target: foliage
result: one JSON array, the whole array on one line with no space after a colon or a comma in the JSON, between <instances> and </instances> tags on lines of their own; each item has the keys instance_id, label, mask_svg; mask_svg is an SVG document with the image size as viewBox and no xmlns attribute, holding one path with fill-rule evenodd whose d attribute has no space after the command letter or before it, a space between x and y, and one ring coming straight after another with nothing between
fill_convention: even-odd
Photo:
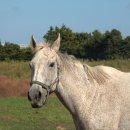
<instances>
[{"instance_id":1,"label":"foliage","mask_svg":"<svg viewBox=\"0 0 130 130\"><path fill-rule=\"evenodd\" d=\"M74 32L69 28L64 25L60 26L62 27L53 27L51 26L48 31L43 37L45 40L51 43L57 38L59 32L61 35L61 44L60 51L72 55L77 56L75 57L80 58L92 60L101 60L120 59L129 59L130 57L130 36L123 38L120 31L116 29L112 29L111 31L107 31L104 33L102 33L98 30L93 31L92 33L82 32ZM32 58L32 54L31 49L27 47L23 48L22 48L18 45L13 43L7 42L6 41L4 45L2 45L0 41L0 60L29 60Z\"/></svg>"},{"instance_id":2,"label":"foliage","mask_svg":"<svg viewBox=\"0 0 130 130\"><path fill-rule=\"evenodd\" d=\"M12 43L8 42L4 42L6 43L4 45L0 44L0 61L16 60L26 60L24 61L29 60L32 58L32 52L30 48L29 47L23 48L22 48L17 44Z\"/></svg>"},{"instance_id":3,"label":"foliage","mask_svg":"<svg viewBox=\"0 0 130 130\"><path fill-rule=\"evenodd\" d=\"M62 34L61 35L61 46L60 50L69 54L74 55L79 58L83 58L92 60L105 59L129 59L130 57L130 36L127 37L123 39L120 31L115 29L110 30L112 31L107 31L104 33L102 33L97 30L93 31L92 33L82 32L80 33L76 32L76 33L74 32L69 28L64 25L60 27L55 26L57 27L53 28L55 27L50 27L49 31L47 33L44 37L45 40L48 41L54 41L56 38L58 33Z\"/></svg>"}]
</instances>

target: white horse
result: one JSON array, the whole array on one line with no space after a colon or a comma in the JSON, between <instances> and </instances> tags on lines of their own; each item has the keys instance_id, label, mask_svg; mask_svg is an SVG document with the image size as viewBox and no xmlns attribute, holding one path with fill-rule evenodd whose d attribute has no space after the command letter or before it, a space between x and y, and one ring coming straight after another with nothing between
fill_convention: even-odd
<instances>
[{"instance_id":1,"label":"white horse","mask_svg":"<svg viewBox=\"0 0 130 130\"><path fill-rule=\"evenodd\" d=\"M57 96L64 105L70 112L73 118L75 124L76 130L130 130L130 73L125 73L111 67L101 66L91 67L85 64L83 64L67 55L63 54L58 51L60 46L60 34L56 41L52 45L46 44L37 45L35 40L32 36L31 41L31 46L35 54L30 64L32 71L31 87L28 93L28 97L31 103L32 107L37 108L43 106L45 103L49 94L55 92Z\"/></svg>"}]
</instances>

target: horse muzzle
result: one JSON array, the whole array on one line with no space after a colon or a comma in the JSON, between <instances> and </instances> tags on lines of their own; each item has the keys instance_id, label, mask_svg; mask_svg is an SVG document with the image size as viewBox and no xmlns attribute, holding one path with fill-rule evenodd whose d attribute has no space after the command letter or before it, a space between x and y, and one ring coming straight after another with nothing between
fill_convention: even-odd
<instances>
[{"instance_id":1,"label":"horse muzzle","mask_svg":"<svg viewBox=\"0 0 130 130\"><path fill-rule=\"evenodd\" d=\"M43 106L46 102L48 97L48 91L46 89L40 88L42 86L36 85L32 85L32 86L29 91L28 94L28 100L30 101L33 108L39 108Z\"/></svg>"}]
</instances>

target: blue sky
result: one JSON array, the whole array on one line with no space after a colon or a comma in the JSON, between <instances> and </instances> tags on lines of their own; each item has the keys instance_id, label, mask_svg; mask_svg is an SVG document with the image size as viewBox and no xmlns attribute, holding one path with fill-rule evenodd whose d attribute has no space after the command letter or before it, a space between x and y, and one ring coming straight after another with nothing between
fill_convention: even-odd
<instances>
[{"instance_id":1,"label":"blue sky","mask_svg":"<svg viewBox=\"0 0 130 130\"><path fill-rule=\"evenodd\" d=\"M97 29L102 32L115 28L121 31L121 32L124 37L130 35L130 0L0 0L0 39L2 42L9 41L11 42L20 44L25 46L29 44L30 38L30 37L33 33L34 35L38 41L42 41L43 39L42 40L43 35L47 32L50 26L61 26L64 24L68 27L70 27L73 31L78 32L91 32Z\"/></svg>"}]
</instances>

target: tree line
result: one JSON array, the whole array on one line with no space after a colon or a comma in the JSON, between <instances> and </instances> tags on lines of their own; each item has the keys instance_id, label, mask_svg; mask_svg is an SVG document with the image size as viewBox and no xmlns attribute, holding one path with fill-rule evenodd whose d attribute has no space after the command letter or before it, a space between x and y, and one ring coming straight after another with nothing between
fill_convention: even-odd
<instances>
[{"instance_id":1,"label":"tree line","mask_svg":"<svg viewBox=\"0 0 130 130\"><path fill-rule=\"evenodd\" d=\"M57 37L59 32L61 35L61 44L60 51L64 53L68 53L68 54L76 56L78 58L93 60L101 60L106 59L104 60L117 59L129 59L130 57L130 36L123 37L120 31L116 29L112 29L111 31L107 31L103 33L99 32L101 31L96 30L90 33L86 32L74 32L69 28L64 25L60 26L62 27L53 27L51 26L48 31L43 37L45 41L49 41L51 44ZM32 53L30 47L22 48L17 44L12 43L8 42L5 42L5 43L3 46L0 42L0 60L30 60L32 57Z\"/></svg>"},{"instance_id":2,"label":"tree line","mask_svg":"<svg viewBox=\"0 0 130 130\"><path fill-rule=\"evenodd\" d=\"M107 31L104 33L99 32L101 31L96 30L91 33L83 32L74 32L69 28L64 25L61 27L51 27L43 38L51 42L55 40L57 36L57 35L60 31L61 37L61 46L60 50L63 52L73 55L74 55L79 58L82 58L92 60L99 60L106 59L104 60L111 59L129 59L130 57L130 36L123 38L120 31L116 29L112 29L111 31Z\"/></svg>"},{"instance_id":3,"label":"tree line","mask_svg":"<svg viewBox=\"0 0 130 130\"><path fill-rule=\"evenodd\" d=\"M16 60L25 60L26 61L31 59L33 54L32 53L31 49L28 47L23 47L25 48L22 47L21 49L20 45L13 43L9 42L5 42L3 46L1 42L0 43L0 61Z\"/></svg>"}]
</instances>

